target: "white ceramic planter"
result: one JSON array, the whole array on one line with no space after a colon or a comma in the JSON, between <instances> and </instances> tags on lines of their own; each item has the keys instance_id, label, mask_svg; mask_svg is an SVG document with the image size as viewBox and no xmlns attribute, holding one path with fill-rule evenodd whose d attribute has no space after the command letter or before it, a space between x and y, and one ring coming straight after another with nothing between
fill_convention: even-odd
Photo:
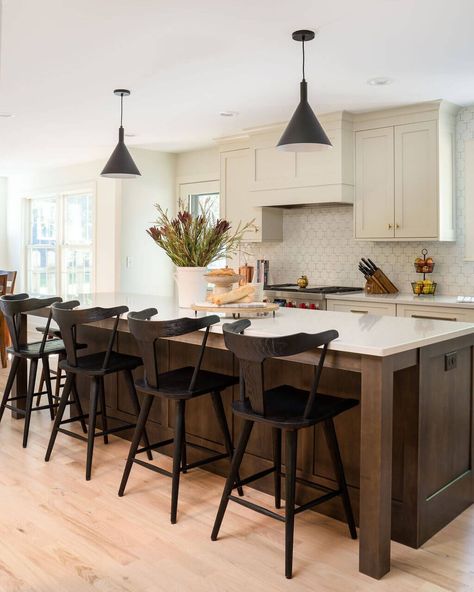
<instances>
[{"instance_id":1,"label":"white ceramic planter","mask_svg":"<svg viewBox=\"0 0 474 592\"><path fill-rule=\"evenodd\" d=\"M205 302L206 297L207 285L204 275L207 271L207 267L177 267L175 276L177 284L178 294L178 303L180 308L188 308L193 304Z\"/></svg>"}]
</instances>

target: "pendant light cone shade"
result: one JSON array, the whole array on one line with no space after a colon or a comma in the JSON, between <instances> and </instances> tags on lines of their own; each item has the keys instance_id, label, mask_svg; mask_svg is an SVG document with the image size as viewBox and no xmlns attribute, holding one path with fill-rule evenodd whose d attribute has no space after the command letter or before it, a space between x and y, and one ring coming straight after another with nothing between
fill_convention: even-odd
<instances>
[{"instance_id":1,"label":"pendant light cone shade","mask_svg":"<svg viewBox=\"0 0 474 592\"><path fill-rule=\"evenodd\" d=\"M112 178L133 178L137 176L141 176L141 174L133 160L131 155L124 142L124 130L122 126L119 130L119 141L117 145L102 171L101 176Z\"/></svg>"},{"instance_id":2,"label":"pendant light cone shade","mask_svg":"<svg viewBox=\"0 0 474 592\"><path fill-rule=\"evenodd\" d=\"M318 120L307 100L307 83L305 79L305 60L304 45L305 41L313 39L315 34L311 31L296 31L293 35L293 39L302 42L303 54L303 79L300 84L300 102L277 145L278 149L284 151L299 152L323 150L333 146Z\"/></svg>"},{"instance_id":3,"label":"pendant light cone shade","mask_svg":"<svg viewBox=\"0 0 474 592\"><path fill-rule=\"evenodd\" d=\"M133 178L137 176L141 176L141 174L132 158L132 157L124 142L124 129L122 125L123 113L123 96L128 96L131 92L127 90L120 89L113 92L121 97L121 116L119 132L119 140L117 145L110 157L101 173L101 176L111 178Z\"/></svg>"},{"instance_id":4,"label":"pendant light cone shade","mask_svg":"<svg viewBox=\"0 0 474 592\"><path fill-rule=\"evenodd\" d=\"M331 143L325 132L314 113L306 98L306 81L301 81L301 100L290 121L279 141L277 145L278 149L284 151L292 151L294 152L323 150L332 147Z\"/></svg>"}]
</instances>

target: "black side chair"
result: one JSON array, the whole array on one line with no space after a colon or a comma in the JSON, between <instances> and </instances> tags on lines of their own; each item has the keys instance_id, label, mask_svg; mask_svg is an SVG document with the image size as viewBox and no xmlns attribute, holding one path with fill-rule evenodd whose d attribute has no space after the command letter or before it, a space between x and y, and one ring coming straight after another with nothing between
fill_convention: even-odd
<instances>
[{"instance_id":1,"label":"black side chair","mask_svg":"<svg viewBox=\"0 0 474 592\"><path fill-rule=\"evenodd\" d=\"M25 416L23 440L23 447L27 446L31 414L32 411L48 409L52 420L54 418L54 410L58 407L57 398L53 395L50 377L49 355L65 355L65 346L62 340L54 339L48 340L45 333L41 342L23 343L21 336L21 315L30 312L61 302L61 298L56 297L48 298L30 298L27 293L13 295L5 295L0 298L0 308L5 318L11 339L13 345L6 350L14 356L4 392L0 409L0 421L6 408L12 409L17 413ZM30 365L27 392L10 398L10 393L19 368L21 359L30 360ZM39 361L41 361L45 378L46 391L35 391L36 376ZM47 394L48 404L33 408L33 397ZM72 391L72 402L81 414L80 402L76 391ZM25 409L19 408L10 402L26 399ZM52 310L50 310L46 327L50 326ZM68 398L65 404L71 404Z\"/></svg>"},{"instance_id":2,"label":"black side chair","mask_svg":"<svg viewBox=\"0 0 474 592\"><path fill-rule=\"evenodd\" d=\"M217 315L194 319L184 318L167 321L150 321L151 317L157 314L157 309L147 309L140 312L133 312L128 315L130 331L138 342L145 366L145 378L135 383L138 390L144 394L142 408L130 449L119 491L119 496L123 496L133 462L172 478L171 523L176 524L180 473L225 458L231 458L233 453L232 442L222 402L221 391L239 382L236 377L208 371L200 370L209 333L210 327L220 321ZM211 395L216 417L223 435L226 452L217 454L205 447L186 441L185 418L185 406L187 401L207 394ZM160 373L156 347L157 341L161 338L178 336L197 331L205 329L196 365ZM146 448L139 449L139 445L153 401L158 397L175 401L176 409L174 438L156 443ZM136 455L149 449L156 449L174 442L174 448L172 473L156 466L136 458ZM186 445L195 448L214 453L212 456L187 464ZM239 492L242 496L242 490L239 484Z\"/></svg>"},{"instance_id":3,"label":"black side chair","mask_svg":"<svg viewBox=\"0 0 474 592\"><path fill-rule=\"evenodd\" d=\"M74 310L80 304L77 300L53 305L52 310L53 318L58 325L66 348L66 359L60 360L59 367L66 372L66 382L64 386L46 454L45 461L49 461L58 432L60 432L87 442L86 481L91 479L94 439L103 436L104 443L108 445L108 435L135 427L136 424L128 423L109 429L105 399L104 376L115 373L123 372L137 417L141 411L133 379L132 371L142 365L142 360L138 357L113 351L120 316L129 311L125 305L112 308L103 308L97 307L88 309ZM108 350L78 357L77 328L82 325L114 318L114 321L107 349ZM91 382L89 406L89 414L63 419L64 412L70 392L76 389L76 375L87 376ZM89 417L89 429L86 437L66 429L60 426L77 421L83 421ZM96 433L96 423L97 415L101 415L102 423L102 430ZM145 444L149 445L147 435L143 432ZM150 460L153 456L148 452Z\"/></svg>"},{"instance_id":4,"label":"black side chair","mask_svg":"<svg viewBox=\"0 0 474 592\"><path fill-rule=\"evenodd\" d=\"M277 338L262 338L243 335L243 331L252 324L247 319L223 326L225 344L239 358L241 378L241 399L233 403L233 413L243 419L243 425L239 441L232 460L230 472L226 482L213 529L211 539L216 541L229 500L235 501L246 507L273 518L285 522L285 574L288 579L292 576L294 522L295 515L331 499L336 496L341 496L351 537L357 539L357 534L333 420L335 416L357 405L357 400L341 398L318 393L319 382L327 350L328 344L338 336L337 331L331 330L316 334L301 333ZM274 472L275 507L280 509L281 483L281 433L286 432L286 493L285 516L233 495L232 491L253 426L255 421L272 426L274 445L274 466L241 481L243 485ZM333 490L296 478L297 438L298 430L322 422L338 483L338 490ZM281 385L265 391L264 361L269 358L290 356L322 346L319 363L316 367L310 392L287 385ZM327 493L300 506L295 508L295 487L297 481Z\"/></svg>"}]
</instances>

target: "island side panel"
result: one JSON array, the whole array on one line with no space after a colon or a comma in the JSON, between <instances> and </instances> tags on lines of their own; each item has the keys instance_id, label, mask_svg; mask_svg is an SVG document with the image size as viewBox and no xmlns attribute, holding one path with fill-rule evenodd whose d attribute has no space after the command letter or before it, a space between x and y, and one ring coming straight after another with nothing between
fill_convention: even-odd
<instances>
[{"instance_id":1,"label":"island side panel","mask_svg":"<svg viewBox=\"0 0 474 592\"><path fill-rule=\"evenodd\" d=\"M422 544L473 503L474 476L472 464L473 460L473 340L471 336L467 336L420 349L420 473L418 545ZM449 360L455 358L455 365L449 364Z\"/></svg>"}]
</instances>

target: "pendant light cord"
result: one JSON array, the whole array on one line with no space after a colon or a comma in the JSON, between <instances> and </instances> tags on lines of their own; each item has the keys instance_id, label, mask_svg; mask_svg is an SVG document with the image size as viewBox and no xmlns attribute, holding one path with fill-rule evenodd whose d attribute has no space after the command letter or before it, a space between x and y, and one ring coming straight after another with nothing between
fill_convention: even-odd
<instances>
[{"instance_id":1,"label":"pendant light cord","mask_svg":"<svg viewBox=\"0 0 474 592\"><path fill-rule=\"evenodd\" d=\"M122 123L123 121L123 94L121 94L121 101L120 118L120 127L123 127Z\"/></svg>"},{"instance_id":2,"label":"pendant light cord","mask_svg":"<svg viewBox=\"0 0 474 592\"><path fill-rule=\"evenodd\" d=\"M303 81L305 81L305 39L303 35L302 42L302 69Z\"/></svg>"}]
</instances>

